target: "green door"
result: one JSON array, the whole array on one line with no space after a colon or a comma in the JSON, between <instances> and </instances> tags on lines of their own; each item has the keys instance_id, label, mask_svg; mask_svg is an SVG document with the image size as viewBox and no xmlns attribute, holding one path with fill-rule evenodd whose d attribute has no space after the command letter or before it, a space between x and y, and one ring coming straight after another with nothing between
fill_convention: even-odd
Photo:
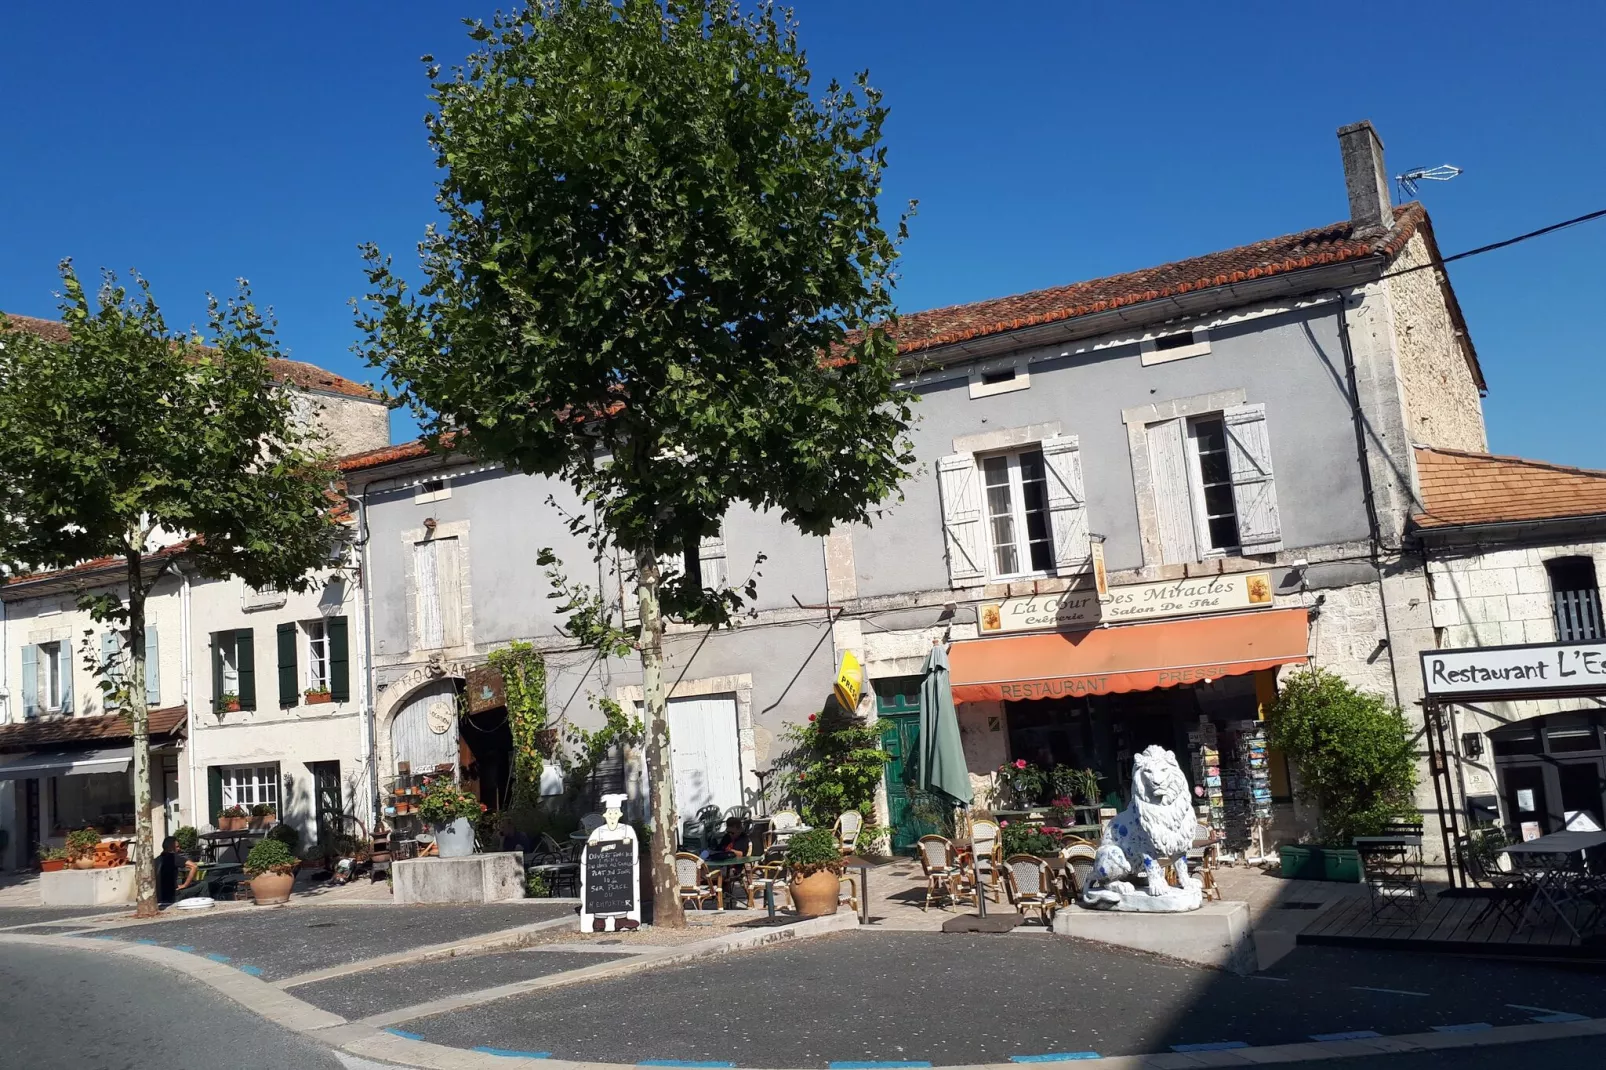
<instances>
[{"instance_id":1,"label":"green door","mask_svg":"<svg viewBox=\"0 0 1606 1070\"><path fill-rule=\"evenodd\" d=\"M917 770L920 723L919 677L876 681L878 714L881 726L881 745L889 757L884 773L894 854L912 854L919 837L940 831L921 811L930 809L919 804L926 796L913 785Z\"/></svg>"}]
</instances>

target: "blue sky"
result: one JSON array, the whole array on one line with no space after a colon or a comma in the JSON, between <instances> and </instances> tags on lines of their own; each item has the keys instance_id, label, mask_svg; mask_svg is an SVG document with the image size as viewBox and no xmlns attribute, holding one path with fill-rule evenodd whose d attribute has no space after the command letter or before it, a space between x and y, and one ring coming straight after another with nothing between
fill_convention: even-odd
<instances>
[{"instance_id":1,"label":"blue sky","mask_svg":"<svg viewBox=\"0 0 1606 1070\"><path fill-rule=\"evenodd\" d=\"M1369 117L1384 135L1391 170L1450 162L1467 171L1456 181L1422 188L1446 255L1606 206L1606 99L1597 47L1606 34L1606 4L1417 3L1341 10L1301 4L1072 4L797 0L803 38L820 79L868 67L893 109L886 133L892 162L884 210L912 197L922 202L905 250L898 304L908 312L1130 270L1334 221L1347 214L1334 129ZM70 254L82 270L140 268L175 325L202 318L206 290L227 291L243 275L276 310L291 354L362 380L375 377L349 352L355 336L347 301L363 287L357 243L372 240L404 261L432 212L433 163L421 127L426 83L418 56L459 57L467 50L458 17L490 12L471 3L55 4L21 0L0 17L0 98L10 103L0 157L0 309L52 316L56 261ZM1606 444L1592 416L1606 390L1606 348L1598 319L1606 219L1451 267L1491 389L1485 406L1493 450L1606 469Z\"/></svg>"}]
</instances>

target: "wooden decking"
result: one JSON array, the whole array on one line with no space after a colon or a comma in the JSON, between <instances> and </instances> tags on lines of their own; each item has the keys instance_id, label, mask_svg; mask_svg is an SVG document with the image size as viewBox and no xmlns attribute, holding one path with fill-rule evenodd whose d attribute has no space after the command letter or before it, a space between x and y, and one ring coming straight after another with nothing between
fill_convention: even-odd
<instances>
[{"instance_id":1,"label":"wooden decking","mask_svg":"<svg viewBox=\"0 0 1606 1070\"><path fill-rule=\"evenodd\" d=\"M1489 899L1471 895L1437 895L1431 892L1409 919L1399 909L1389 909L1374 919L1370 900L1365 895L1339 901L1316 917L1297 935L1298 944L1399 949L1517 957L1558 958L1606 961L1606 947L1593 940L1585 947L1551 910L1543 908L1519 931L1495 910L1485 914Z\"/></svg>"}]
</instances>

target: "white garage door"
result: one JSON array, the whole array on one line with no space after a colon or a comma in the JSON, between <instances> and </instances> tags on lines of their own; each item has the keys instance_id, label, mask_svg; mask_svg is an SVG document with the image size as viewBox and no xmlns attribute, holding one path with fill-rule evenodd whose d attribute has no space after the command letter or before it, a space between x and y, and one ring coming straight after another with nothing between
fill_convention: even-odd
<instances>
[{"instance_id":1,"label":"white garage door","mask_svg":"<svg viewBox=\"0 0 1606 1070\"><path fill-rule=\"evenodd\" d=\"M391 728L393 761L409 763L413 773L431 772L438 764L452 763L454 767L458 759L458 737L456 713L456 688L453 680L439 680L425 685L408 698L393 720ZM430 716L432 709L437 707L434 719Z\"/></svg>"},{"instance_id":2,"label":"white garage door","mask_svg":"<svg viewBox=\"0 0 1606 1070\"><path fill-rule=\"evenodd\" d=\"M668 716L674 773L676 806L682 820L693 817L703 806L716 805L722 810L744 803L735 696L730 694L704 697L675 699L668 703Z\"/></svg>"}]
</instances>

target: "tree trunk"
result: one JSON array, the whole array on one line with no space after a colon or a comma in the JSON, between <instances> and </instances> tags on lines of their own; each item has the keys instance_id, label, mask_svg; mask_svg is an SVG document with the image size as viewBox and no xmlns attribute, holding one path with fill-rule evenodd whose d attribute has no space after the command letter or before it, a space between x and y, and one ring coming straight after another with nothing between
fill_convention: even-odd
<instances>
[{"instance_id":1,"label":"tree trunk","mask_svg":"<svg viewBox=\"0 0 1606 1070\"><path fill-rule=\"evenodd\" d=\"M137 548L128 555L128 579L129 667L126 676L127 700L132 720L133 750L134 802L136 813L136 831L133 860L136 871L137 904L136 917L154 917L157 911L151 816L151 789L148 709L146 699L145 624L146 592L143 587L142 552Z\"/></svg>"},{"instance_id":2,"label":"tree trunk","mask_svg":"<svg viewBox=\"0 0 1606 1070\"><path fill-rule=\"evenodd\" d=\"M677 836L672 757L666 712L667 698L663 677L663 627L658 596L660 574L657 558L650 547L636 550L637 589L641 632L639 648L643 674L644 716L647 734L648 790L652 822L651 865L654 891L653 924L665 928L684 928L686 923L680 900L674 860Z\"/></svg>"}]
</instances>

